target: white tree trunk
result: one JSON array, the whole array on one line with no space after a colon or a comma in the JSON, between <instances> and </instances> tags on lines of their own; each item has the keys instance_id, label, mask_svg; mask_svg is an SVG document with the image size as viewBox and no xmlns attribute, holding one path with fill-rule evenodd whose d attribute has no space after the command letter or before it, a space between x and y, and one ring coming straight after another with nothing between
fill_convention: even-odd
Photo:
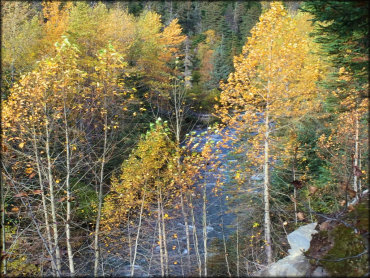
<instances>
[{"instance_id":1,"label":"white tree trunk","mask_svg":"<svg viewBox=\"0 0 370 278\"><path fill-rule=\"evenodd\" d=\"M107 142L108 122L107 115L107 103L106 96L104 96L104 108L106 113L104 115L104 134L103 151L101 160L100 177L99 183L98 202L98 209L97 214L95 231L94 248L95 253L94 268L94 277L98 277L98 267L100 254L99 253L99 242L100 224L102 207L103 199L103 190L104 174L105 160L106 160Z\"/></svg>"},{"instance_id":2,"label":"white tree trunk","mask_svg":"<svg viewBox=\"0 0 370 278\"><path fill-rule=\"evenodd\" d=\"M166 276L169 276L169 265L168 254L167 245L166 230L164 212L164 207L163 203L162 192L160 188L160 204L161 210L162 228L163 247L164 251L165 271Z\"/></svg>"},{"instance_id":3,"label":"white tree trunk","mask_svg":"<svg viewBox=\"0 0 370 278\"><path fill-rule=\"evenodd\" d=\"M238 215L236 221L237 221L236 234L236 267L237 277L240 277L240 263L239 246L239 220Z\"/></svg>"},{"instance_id":4,"label":"white tree trunk","mask_svg":"<svg viewBox=\"0 0 370 278\"><path fill-rule=\"evenodd\" d=\"M228 276L231 277L230 266L228 258L228 254L227 249L226 240L224 228L224 224L223 220L224 212L222 208L221 214L222 212L221 220L222 234L223 240L224 254L225 260ZM222 204L219 205L222 207ZM220 201L221 203L221 200Z\"/></svg>"},{"instance_id":5,"label":"white tree trunk","mask_svg":"<svg viewBox=\"0 0 370 278\"><path fill-rule=\"evenodd\" d=\"M68 258L71 277L75 275L75 273L73 255L72 249L70 241L71 237L70 231L71 213L71 198L70 175L70 170L71 172L70 165L70 144L69 137L68 124L67 122L66 107L64 103L64 111L65 129L66 151L66 182L67 200L66 223L65 227L66 235L66 241Z\"/></svg>"},{"instance_id":6,"label":"white tree trunk","mask_svg":"<svg viewBox=\"0 0 370 278\"><path fill-rule=\"evenodd\" d=\"M207 258L208 254L207 249L207 215L206 204L207 198L206 193L207 195L206 187L206 183L204 183L203 188L204 186L203 193L203 217L202 221L203 227L203 236L204 254L204 277L207 277Z\"/></svg>"},{"instance_id":7,"label":"white tree trunk","mask_svg":"<svg viewBox=\"0 0 370 278\"><path fill-rule=\"evenodd\" d=\"M268 264L272 264L272 258L271 235L270 228L271 224L270 217L269 194L269 138L269 116L267 108L265 114L265 128L264 151L264 225L265 239L266 243L265 248L267 259Z\"/></svg>"},{"instance_id":8,"label":"white tree trunk","mask_svg":"<svg viewBox=\"0 0 370 278\"><path fill-rule=\"evenodd\" d=\"M55 202L54 187L53 177L52 172L52 167L50 151L50 141L49 126L49 122L47 118L46 120L46 128L45 126L46 134L46 145L47 165L47 169L49 186L50 200L51 206L52 224L53 230L54 244L56 260L57 272L57 276L60 276L61 272L61 257L59 245L59 240L57 222ZM45 108L45 115L46 113L46 106Z\"/></svg>"},{"instance_id":9,"label":"white tree trunk","mask_svg":"<svg viewBox=\"0 0 370 278\"><path fill-rule=\"evenodd\" d=\"M294 188L294 208L295 220L295 224L297 224L297 191L295 185ZM296 179L295 169L296 157L296 152L295 152L293 160L293 181L297 180Z\"/></svg>"},{"instance_id":10,"label":"white tree trunk","mask_svg":"<svg viewBox=\"0 0 370 278\"><path fill-rule=\"evenodd\" d=\"M196 254L198 265L199 277L203 276L202 275L202 262L201 257L199 251L198 237L197 235L196 224L194 214L193 206L192 201L190 196L190 208L192 220L193 230L194 246Z\"/></svg>"},{"instance_id":11,"label":"white tree trunk","mask_svg":"<svg viewBox=\"0 0 370 278\"><path fill-rule=\"evenodd\" d=\"M162 235L161 218L161 206L159 198L158 199L157 203L158 205L158 234L159 238L160 256L160 261L161 271L161 275L163 278L165 273L164 270L164 266L163 249L163 240Z\"/></svg>"},{"instance_id":12,"label":"white tree trunk","mask_svg":"<svg viewBox=\"0 0 370 278\"><path fill-rule=\"evenodd\" d=\"M190 240L189 225L188 218L187 214L185 210L185 206L183 198L183 192L181 192L180 197L182 213L184 218L185 228L186 238L187 254L187 258L188 262L187 265L188 275L190 272L191 265L190 248Z\"/></svg>"},{"instance_id":13,"label":"white tree trunk","mask_svg":"<svg viewBox=\"0 0 370 278\"><path fill-rule=\"evenodd\" d=\"M138 242L140 234L141 225L143 212L144 207L145 197L146 192L144 187L144 192L143 194L141 206L140 210L139 221L137 231L137 235L136 235L134 251L132 263L130 259L131 267L131 277L135 276L134 275L135 265L137 253Z\"/></svg>"},{"instance_id":14,"label":"white tree trunk","mask_svg":"<svg viewBox=\"0 0 370 278\"><path fill-rule=\"evenodd\" d=\"M2 177L1 182L1 225L1 238L2 246L1 244L2 252L6 253L6 247L5 242L6 242L5 223L5 212L4 187L4 177L3 173L1 173ZM5 277L7 273L7 259L5 255L4 258L1 258L1 265L2 273Z\"/></svg>"},{"instance_id":15,"label":"white tree trunk","mask_svg":"<svg viewBox=\"0 0 370 278\"><path fill-rule=\"evenodd\" d=\"M50 252L52 252L53 248L52 247L52 239L50 225L47 206L45 193L44 182L42 178L41 166L36 143L36 132L34 127L33 130L33 144L34 152L36 163L39 180L43 210L44 216L45 225L47 240L48 238L48 244ZM51 259L52 261L52 271L55 276L56 274L56 266L55 257L53 254Z\"/></svg>"}]
</instances>

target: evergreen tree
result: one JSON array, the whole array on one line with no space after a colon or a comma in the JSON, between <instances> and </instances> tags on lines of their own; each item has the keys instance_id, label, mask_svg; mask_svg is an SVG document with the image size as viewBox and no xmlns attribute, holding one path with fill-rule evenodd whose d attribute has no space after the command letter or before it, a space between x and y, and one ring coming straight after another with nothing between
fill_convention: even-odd
<instances>
[{"instance_id":1,"label":"evergreen tree","mask_svg":"<svg viewBox=\"0 0 370 278\"><path fill-rule=\"evenodd\" d=\"M368 73L369 65L368 61L369 57L369 30L368 26L369 22L369 3L366 1L306 1L303 6L303 10L310 13L314 16L313 22L316 23L317 29L313 34L316 38L317 42L321 44L324 51L329 57L330 61L338 68L343 67L348 68L354 75L360 84L366 83L368 78Z\"/></svg>"}]
</instances>

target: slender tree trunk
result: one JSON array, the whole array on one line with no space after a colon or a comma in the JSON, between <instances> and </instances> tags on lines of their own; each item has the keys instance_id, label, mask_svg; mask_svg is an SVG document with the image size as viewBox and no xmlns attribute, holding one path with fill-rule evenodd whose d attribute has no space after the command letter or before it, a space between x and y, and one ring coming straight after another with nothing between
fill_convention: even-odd
<instances>
[{"instance_id":1,"label":"slender tree trunk","mask_svg":"<svg viewBox=\"0 0 370 278\"><path fill-rule=\"evenodd\" d=\"M363 193L362 192L362 188L361 179L359 179L358 182L359 194ZM361 153L359 150L359 157L358 161L359 165L359 169L363 169L360 167L362 167L361 162Z\"/></svg>"},{"instance_id":2,"label":"slender tree trunk","mask_svg":"<svg viewBox=\"0 0 370 278\"><path fill-rule=\"evenodd\" d=\"M353 185L353 189L356 193L356 198L358 194L358 178L356 174L356 171L358 167L359 147L359 123L358 114L356 110L355 113L355 146L354 161L353 170L354 174Z\"/></svg>"},{"instance_id":3,"label":"slender tree trunk","mask_svg":"<svg viewBox=\"0 0 370 278\"><path fill-rule=\"evenodd\" d=\"M310 196L308 196L308 202L310 215L311 223L313 223L312 211L311 206L310 200Z\"/></svg>"},{"instance_id":4,"label":"slender tree trunk","mask_svg":"<svg viewBox=\"0 0 370 278\"><path fill-rule=\"evenodd\" d=\"M129 256L130 266L132 266L133 265L132 260L132 247L131 234L130 223L130 219L128 216L127 223L128 238L129 252Z\"/></svg>"},{"instance_id":5,"label":"slender tree trunk","mask_svg":"<svg viewBox=\"0 0 370 278\"><path fill-rule=\"evenodd\" d=\"M160 256L161 274L161 275L163 278L165 274L164 270L164 266L163 249L163 240L162 235L161 218L161 208L160 201L159 197L157 202L158 206L158 234L159 238Z\"/></svg>"},{"instance_id":6,"label":"slender tree trunk","mask_svg":"<svg viewBox=\"0 0 370 278\"><path fill-rule=\"evenodd\" d=\"M182 111L183 108L184 94L178 91L176 80L175 81L175 86L173 90L173 96L175 108L175 119L176 121L175 126L175 130L176 142L178 149L180 146L180 138L182 126L183 116L184 115ZM187 269L188 273L190 273L191 264L190 251L190 236L189 229L188 216L186 212L184 201L184 191L182 185L181 185L180 199L181 209L184 220L186 237L187 251L187 258L188 262ZM191 65L188 52L189 45L189 41L187 37L186 42L185 65L185 86L190 85L191 87L190 78L191 73L187 67ZM177 159L178 174L181 175L181 165L180 158ZM188 79L186 78L189 73Z\"/></svg>"},{"instance_id":7,"label":"slender tree trunk","mask_svg":"<svg viewBox=\"0 0 370 278\"><path fill-rule=\"evenodd\" d=\"M267 108L265 112L265 128L264 151L264 216L264 224L265 238L266 244L265 248L267 259L268 264L272 264L272 258L271 235L270 229L271 223L270 218L269 195L269 124L268 103Z\"/></svg>"},{"instance_id":8,"label":"slender tree trunk","mask_svg":"<svg viewBox=\"0 0 370 278\"><path fill-rule=\"evenodd\" d=\"M190 42L188 37L186 37L185 44L185 50L184 67L185 67L184 72L184 76L185 88L190 88L192 87L191 78L191 72L190 68L192 64L191 65L190 56Z\"/></svg>"},{"instance_id":9,"label":"slender tree trunk","mask_svg":"<svg viewBox=\"0 0 370 278\"><path fill-rule=\"evenodd\" d=\"M5 213L4 186L4 176L2 172L1 187L1 233L1 241L2 245L1 245L3 253L6 253L6 242L5 223ZM2 273L5 277L7 273L7 260L6 256L2 256L3 254L1 254L1 262Z\"/></svg>"},{"instance_id":10,"label":"slender tree trunk","mask_svg":"<svg viewBox=\"0 0 370 278\"><path fill-rule=\"evenodd\" d=\"M52 172L52 167L50 151L50 141L49 126L49 122L47 118L46 120L46 128L45 126L46 134L46 143L47 167L48 177L51 208L52 222L54 240L54 244L56 260L57 272L57 276L60 276L61 272L61 257L59 245L59 239L57 225L56 211L55 204L54 186ZM45 114L47 113L46 106L45 108Z\"/></svg>"},{"instance_id":11,"label":"slender tree trunk","mask_svg":"<svg viewBox=\"0 0 370 278\"><path fill-rule=\"evenodd\" d=\"M12 86L14 82L15 70L15 65L14 67L15 62L14 60L16 59L12 59L11 66L11 84L10 88Z\"/></svg>"},{"instance_id":12,"label":"slender tree trunk","mask_svg":"<svg viewBox=\"0 0 370 278\"><path fill-rule=\"evenodd\" d=\"M189 226L188 217L185 208L183 197L183 192L181 192L180 197L181 206L182 212L184 218L185 228L186 237L187 255L187 259L188 261L187 265L188 275L190 272L191 265L190 248L190 239Z\"/></svg>"},{"instance_id":13,"label":"slender tree trunk","mask_svg":"<svg viewBox=\"0 0 370 278\"><path fill-rule=\"evenodd\" d=\"M107 117L107 103L106 96L104 96L104 107L105 111L104 116L104 134L103 151L101 160L100 177L99 185L98 200L98 209L97 214L95 231L94 248L95 252L94 269L94 277L98 277L98 273L99 255L100 257L99 250L99 241L100 225L102 206L103 198L103 194L104 170L106 157L107 145L108 120Z\"/></svg>"},{"instance_id":14,"label":"slender tree trunk","mask_svg":"<svg viewBox=\"0 0 370 278\"><path fill-rule=\"evenodd\" d=\"M236 219L237 223L236 232L236 267L237 277L240 277L240 263L239 246L239 218L237 215Z\"/></svg>"},{"instance_id":15,"label":"slender tree trunk","mask_svg":"<svg viewBox=\"0 0 370 278\"><path fill-rule=\"evenodd\" d=\"M223 208L221 212L222 213L221 218L222 235L223 239L224 254L227 270L228 276L231 277L230 267L228 259L228 255L226 241L224 228L224 224L223 219L224 213ZM219 205L221 205L221 209L222 208L222 204Z\"/></svg>"},{"instance_id":16,"label":"slender tree trunk","mask_svg":"<svg viewBox=\"0 0 370 278\"><path fill-rule=\"evenodd\" d=\"M181 269L182 276L185 277L184 272L183 262L180 244L178 237L175 239L177 239L178 251L180 259Z\"/></svg>"},{"instance_id":17,"label":"slender tree trunk","mask_svg":"<svg viewBox=\"0 0 370 278\"><path fill-rule=\"evenodd\" d=\"M138 242L140 234L141 225L143 212L145 199L145 187L144 190L141 206L140 210L139 221L137 231L137 235L136 235L134 251L131 267L131 277L135 276L134 275L135 265L137 253Z\"/></svg>"},{"instance_id":18,"label":"slender tree trunk","mask_svg":"<svg viewBox=\"0 0 370 278\"><path fill-rule=\"evenodd\" d=\"M202 275L202 263L199 251L198 236L197 237L196 224L194 214L193 204L190 196L190 208L192 220L193 229L194 245L195 250L198 264L199 277L203 276Z\"/></svg>"},{"instance_id":19,"label":"slender tree trunk","mask_svg":"<svg viewBox=\"0 0 370 278\"><path fill-rule=\"evenodd\" d=\"M65 229L66 233L66 241L68 258L71 277L75 275L73 256L73 254L72 249L70 241L71 237L70 231L71 213L71 199L70 176L70 147L68 125L67 121L66 108L65 103L64 106L64 111L65 129L66 151L66 190L67 192L66 221Z\"/></svg>"},{"instance_id":20,"label":"slender tree trunk","mask_svg":"<svg viewBox=\"0 0 370 278\"><path fill-rule=\"evenodd\" d=\"M207 215L206 204L207 198L206 193L207 195L206 187L206 183L204 183L203 196L203 217L202 221L203 227L203 236L204 254L204 277L207 277L207 258L208 254L207 249Z\"/></svg>"},{"instance_id":21,"label":"slender tree trunk","mask_svg":"<svg viewBox=\"0 0 370 278\"><path fill-rule=\"evenodd\" d=\"M169 3L170 4L169 11L169 18L170 22L169 20L170 23L173 19L173 4L172 0L170 0Z\"/></svg>"},{"instance_id":22,"label":"slender tree trunk","mask_svg":"<svg viewBox=\"0 0 370 278\"><path fill-rule=\"evenodd\" d=\"M36 143L36 132L34 128L33 129L33 145L36 162L36 165L38 174L41 193L42 204L43 208L45 225L46 233L48 241L49 250L52 252L53 248L52 247L52 239L50 226L49 221L48 210L46 202L45 190L44 186L44 182L42 178L41 166ZM52 262L52 271L54 276L56 276L56 264L54 254L51 258Z\"/></svg>"},{"instance_id":23,"label":"slender tree trunk","mask_svg":"<svg viewBox=\"0 0 370 278\"><path fill-rule=\"evenodd\" d=\"M231 56L235 56L236 54L236 47L235 45L237 37L236 37L238 29L238 16L239 8L238 1L235 1L234 6L233 16L232 33L232 39L231 52Z\"/></svg>"},{"instance_id":24,"label":"slender tree trunk","mask_svg":"<svg viewBox=\"0 0 370 278\"><path fill-rule=\"evenodd\" d=\"M297 191L295 185L294 188L294 208L295 220L295 224L297 224ZM293 181L297 180L296 179L295 168L297 153L297 150L295 150L293 161Z\"/></svg>"},{"instance_id":25,"label":"slender tree trunk","mask_svg":"<svg viewBox=\"0 0 370 278\"><path fill-rule=\"evenodd\" d=\"M162 194L161 188L160 190L160 202L161 212L162 226L162 230L163 246L164 252L165 270L166 276L169 276L169 263L168 256L167 243L165 223L164 210Z\"/></svg>"}]
</instances>

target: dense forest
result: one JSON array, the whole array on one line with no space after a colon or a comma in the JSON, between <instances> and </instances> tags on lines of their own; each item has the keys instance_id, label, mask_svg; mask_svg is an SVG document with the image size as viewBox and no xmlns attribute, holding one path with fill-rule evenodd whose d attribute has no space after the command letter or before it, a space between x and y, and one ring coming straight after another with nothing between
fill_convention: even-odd
<instances>
[{"instance_id":1,"label":"dense forest","mask_svg":"<svg viewBox=\"0 0 370 278\"><path fill-rule=\"evenodd\" d=\"M368 92L369 54L368 1L288 1L284 2L252 1L144 1L1 1L1 10L1 274L5 276L204 276L252 276L288 255L289 243L286 235L309 223L318 223L319 232L306 256L311 265L323 267L329 276L369 276L368 258L369 96Z\"/></svg>"}]
</instances>

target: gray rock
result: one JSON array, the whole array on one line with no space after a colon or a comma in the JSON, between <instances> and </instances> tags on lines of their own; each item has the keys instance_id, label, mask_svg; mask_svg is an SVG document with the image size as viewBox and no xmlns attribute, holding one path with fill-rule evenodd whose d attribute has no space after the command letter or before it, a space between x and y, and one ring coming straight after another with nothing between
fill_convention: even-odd
<instances>
[{"instance_id":1,"label":"gray rock","mask_svg":"<svg viewBox=\"0 0 370 278\"><path fill-rule=\"evenodd\" d=\"M318 232L314 229L317 225L317 223L311 223L301 227L291 233L287 236L288 241L291 247L288 251L290 255L301 254L301 249L302 251L306 251L309 249L311 240L312 238L312 234L316 234Z\"/></svg>"},{"instance_id":2,"label":"gray rock","mask_svg":"<svg viewBox=\"0 0 370 278\"><path fill-rule=\"evenodd\" d=\"M329 275L325 269L319 266L319 267L316 268L311 275L313 277L325 277L329 276Z\"/></svg>"},{"instance_id":3,"label":"gray rock","mask_svg":"<svg viewBox=\"0 0 370 278\"><path fill-rule=\"evenodd\" d=\"M291 247L289 250L289 256L286 257L270 265L265 269L254 274L257 276L271 277L272 276L297 277L306 277L308 274L311 267L308 259L303 255L302 251L308 250L310 246L310 242L312 238L312 234L318 233L315 229L318 223L312 223L301 227L294 231L288 235L288 241Z\"/></svg>"},{"instance_id":4,"label":"gray rock","mask_svg":"<svg viewBox=\"0 0 370 278\"><path fill-rule=\"evenodd\" d=\"M292 256L290 255L269 266L266 270L263 271L261 276L266 276L270 277L273 276L296 277L305 277L310 268L310 264L308 260L302 255Z\"/></svg>"}]
</instances>

